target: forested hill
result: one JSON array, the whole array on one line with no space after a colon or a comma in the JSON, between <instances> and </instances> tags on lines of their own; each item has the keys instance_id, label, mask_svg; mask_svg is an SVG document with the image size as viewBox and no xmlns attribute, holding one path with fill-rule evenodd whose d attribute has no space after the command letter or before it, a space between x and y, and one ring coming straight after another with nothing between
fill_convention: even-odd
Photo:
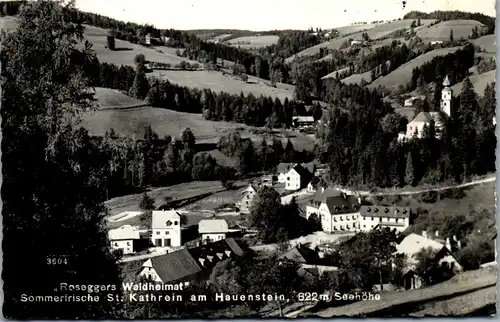
<instances>
[{"instance_id":1,"label":"forested hill","mask_svg":"<svg viewBox=\"0 0 500 322\"><path fill-rule=\"evenodd\" d=\"M487 26L489 34L494 33L495 27L495 18L485 15L481 13L473 13L458 11L435 11L430 13L426 13L418 11L411 11L402 18L405 19L427 19L450 20L475 20L480 22Z\"/></svg>"}]
</instances>

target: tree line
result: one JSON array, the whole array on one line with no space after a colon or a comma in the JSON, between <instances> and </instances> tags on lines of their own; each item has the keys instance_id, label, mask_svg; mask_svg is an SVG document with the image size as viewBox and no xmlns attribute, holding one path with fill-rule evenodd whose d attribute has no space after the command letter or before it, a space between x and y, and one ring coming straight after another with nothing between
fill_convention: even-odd
<instances>
[{"instance_id":1,"label":"tree line","mask_svg":"<svg viewBox=\"0 0 500 322\"><path fill-rule=\"evenodd\" d=\"M426 13L417 11L412 11L405 15L403 19L427 19L450 20L475 20L480 22L487 26L487 34L491 34L494 33L495 27L495 18L479 13L461 12L463 11L435 11L430 13Z\"/></svg>"}]
</instances>

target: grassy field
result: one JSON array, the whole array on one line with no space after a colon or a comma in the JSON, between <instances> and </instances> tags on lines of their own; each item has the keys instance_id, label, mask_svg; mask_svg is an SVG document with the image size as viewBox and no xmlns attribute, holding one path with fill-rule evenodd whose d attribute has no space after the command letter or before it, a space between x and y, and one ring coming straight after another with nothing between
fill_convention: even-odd
<instances>
[{"instance_id":1,"label":"grassy field","mask_svg":"<svg viewBox=\"0 0 500 322\"><path fill-rule=\"evenodd\" d=\"M252 36L240 37L229 40L226 43L232 46L240 47L242 49L248 49L264 47L272 45L278 43L279 36L275 35L267 35L263 36Z\"/></svg>"},{"instance_id":2,"label":"grassy field","mask_svg":"<svg viewBox=\"0 0 500 322\"><path fill-rule=\"evenodd\" d=\"M363 79L367 82L370 83L371 81L371 71L366 72L361 74L354 74L350 76L343 79L342 78L342 83L350 85L351 84L357 84L359 85Z\"/></svg>"},{"instance_id":3,"label":"grassy field","mask_svg":"<svg viewBox=\"0 0 500 322\"><path fill-rule=\"evenodd\" d=\"M363 25L356 25L344 26L336 28L332 28L338 31L340 36L342 36L363 31L368 30L377 26L379 24L367 24Z\"/></svg>"},{"instance_id":4,"label":"grassy field","mask_svg":"<svg viewBox=\"0 0 500 322\"><path fill-rule=\"evenodd\" d=\"M227 38L233 35L231 34L223 34L221 35L220 35L213 37L209 39L208 38L208 42L222 41Z\"/></svg>"},{"instance_id":5,"label":"grassy field","mask_svg":"<svg viewBox=\"0 0 500 322\"><path fill-rule=\"evenodd\" d=\"M293 94L293 90L289 90L282 88L275 88L261 82L257 83L248 83L236 78L234 78L230 75L223 75L222 73L215 71L180 71L156 70L149 74L149 75L157 77L161 79L167 79L173 83L192 88L208 88L216 92L225 92L238 95L242 92L246 95L250 93L257 96L263 95L275 98L278 98L283 101L287 98L292 100Z\"/></svg>"},{"instance_id":6,"label":"grassy field","mask_svg":"<svg viewBox=\"0 0 500 322\"><path fill-rule=\"evenodd\" d=\"M425 63L431 61L435 57L440 56L444 56L448 54L456 51L462 47L454 47L450 48L442 48L433 50L425 54L421 55L399 67L387 75L383 77L379 78L366 87L373 88L380 86L384 86L388 88L393 88L397 87L401 84L405 85L411 80L412 74L413 69L420 66Z\"/></svg>"},{"instance_id":7,"label":"grassy field","mask_svg":"<svg viewBox=\"0 0 500 322\"><path fill-rule=\"evenodd\" d=\"M488 84L496 81L496 70L492 70L482 74L478 74L470 76L470 81L472 82L475 91L478 95L483 96L484 94L484 90ZM459 95L463 87L463 81L452 86L453 94L455 96Z\"/></svg>"},{"instance_id":8,"label":"grassy field","mask_svg":"<svg viewBox=\"0 0 500 322\"><path fill-rule=\"evenodd\" d=\"M360 31L350 35L337 38L331 40L306 49L300 52L295 55L290 57L285 60L287 63L293 61L295 57L306 56L311 56L319 53L320 48L339 49L344 42L349 39L358 40L362 39L362 34L366 31ZM411 24L414 21L409 19L407 20L399 20L388 23L381 24L367 30L366 32L371 39L375 40L389 35L395 31L401 29L405 28L409 29ZM429 25L436 20L430 19L422 19L421 22L423 26Z\"/></svg>"},{"instance_id":9,"label":"grassy field","mask_svg":"<svg viewBox=\"0 0 500 322\"><path fill-rule=\"evenodd\" d=\"M491 53L496 53L495 34L490 34L492 35L488 35L480 37L476 39L470 40L473 44L478 46L485 50L486 52Z\"/></svg>"},{"instance_id":10,"label":"grassy field","mask_svg":"<svg viewBox=\"0 0 500 322\"><path fill-rule=\"evenodd\" d=\"M417 36L418 36L425 41L445 41L449 40L450 36L450 31L453 30L453 35L456 40L462 38L467 39L471 33L473 28L476 26L480 29L484 25L478 21L472 20L449 20L447 21L443 21L439 23L428 28L421 28L417 31Z\"/></svg>"},{"instance_id":11,"label":"grassy field","mask_svg":"<svg viewBox=\"0 0 500 322\"><path fill-rule=\"evenodd\" d=\"M94 96L98 101L100 109L105 109L110 108L114 109L121 108L126 108L141 107L146 105L146 102L131 97L117 90L104 88L96 87Z\"/></svg>"},{"instance_id":12,"label":"grassy field","mask_svg":"<svg viewBox=\"0 0 500 322\"><path fill-rule=\"evenodd\" d=\"M322 77L322 79L332 78L336 78L338 73L342 73L349 70L349 67L347 67L345 68L339 69L327 75Z\"/></svg>"},{"instance_id":13,"label":"grassy field","mask_svg":"<svg viewBox=\"0 0 500 322\"><path fill-rule=\"evenodd\" d=\"M305 315L324 317L343 316L358 316L375 315L381 312L385 312L389 315L395 311L399 312L403 311L407 314L411 313L412 308L418 307L417 303L424 303L445 297L461 296L465 293L475 291L483 287L496 285L497 277L496 267L492 267L463 273L454 277L448 281L429 287L401 292L382 292L380 301L362 301L339 307L329 308L317 313L305 313ZM469 307L484 300L484 296L477 298L470 298L476 303L468 303Z\"/></svg>"}]
</instances>

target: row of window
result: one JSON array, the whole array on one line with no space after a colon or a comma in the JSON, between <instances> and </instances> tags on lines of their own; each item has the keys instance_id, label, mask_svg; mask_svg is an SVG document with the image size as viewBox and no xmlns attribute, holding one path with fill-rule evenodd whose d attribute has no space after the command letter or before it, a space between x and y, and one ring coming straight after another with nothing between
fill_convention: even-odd
<instances>
[{"instance_id":1,"label":"row of window","mask_svg":"<svg viewBox=\"0 0 500 322\"><path fill-rule=\"evenodd\" d=\"M388 217L380 217L380 221L390 221L390 218ZM395 222L398 223L400 218L395 218ZM363 217L363 220L367 220L366 217ZM371 217L371 220L374 221L374 217ZM404 219L403 220L404 222Z\"/></svg>"},{"instance_id":2,"label":"row of window","mask_svg":"<svg viewBox=\"0 0 500 322\"><path fill-rule=\"evenodd\" d=\"M118 247L119 246L117 242L115 242L114 245L116 247ZM129 241L128 243L127 241L127 246L131 246Z\"/></svg>"},{"instance_id":3,"label":"row of window","mask_svg":"<svg viewBox=\"0 0 500 322\"><path fill-rule=\"evenodd\" d=\"M160 235L161 232L160 231L156 231L156 235ZM169 235L169 232L171 231L165 231L165 235Z\"/></svg>"}]
</instances>

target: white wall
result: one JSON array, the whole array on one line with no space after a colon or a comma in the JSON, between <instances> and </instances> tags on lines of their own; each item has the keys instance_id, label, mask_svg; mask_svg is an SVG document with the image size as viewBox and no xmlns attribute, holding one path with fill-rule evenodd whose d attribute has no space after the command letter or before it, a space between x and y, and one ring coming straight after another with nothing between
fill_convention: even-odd
<instances>
[{"instance_id":1,"label":"white wall","mask_svg":"<svg viewBox=\"0 0 500 322\"><path fill-rule=\"evenodd\" d=\"M309 219L310 215L314 214L313 213L317 214L318 218L320 218L320 214L319 209L313 206L307 205L306 206L306 219Z\"/></svg>"},{"instance_id":2,"label":"white wall","mask_svg":"<svg viewBox=\"0 0 500 322\"><path fill-rule=\"evenodd\" d=\"M244 212L248 212L250 207L252 203L252 201L256 194L254 191L249 191L247 192L246 192L241 200L240 211Z\"/></svg>"},{"instance_id":3,"label":"white wall","mask_svg":"<svg viewBox=\"0 0 500 322\"><path fill-rule=\"evenodd\" d=\"M205 234L202 234L201 237L202 240L210 239L211 242L222 240L226 238L226 234L224 233L209 233Z\"/></svg>"},{"instance_id":4,"label":"white wall","mask_svg":"<svg viewBox=\"0 0 500 322\"><path fill-rule=\"evenodd\" d=\"M408 139L413 137L414 133L415 133L415 129L418 129L417 137L420 138L423 136L423 132L424 126L427 124L424 122L410 122L407 126L406 136Z\"/></svg>"},{"instance_id":5,"label":"white wall","mask_svg":"<svg viewBox=\"0 0 500 322\"><path fill-rule=\"evenodd\" d=\"M376 225L381 224L382 226L386 223L399 224L403 224L403 226L388 226L390 229L395 228L401 232L405 230L409 227L409 218L398 218L376 217L366 217L360 216L359 224L361 230L367 232L372 230Z\"/></svg>"},{"instance_id":6,"label":"white wall","mask_svg":"<svg viewBox=\"0 0 500 322\"><path fill-rule=\"evenodd\" d=\"M181 233L180 218L177 216L165 216L162 222L165 222L165 225L162 227L152 227L152 235L151 239L153 244L158 247L167 247L165 239L170 239L170 247L176 247L181 246ZM167 227L166 223L167 221L171 221L172 225ZM161 239L161 244L157 246L157 239Z\"/></svg>"},{"instance_id":7,"label":"white wall","mask_svg":"<svg viewBox=\"0 0 500 322\"><path fill-rule=\"evenodd\" d=\"M109 241L111 242L111 246L113 250L117 249L121 249L123 250L123 254L127 254L134 253L133 246L133 240L131 239L129 240L125 240L113 241Z\"/></svg>"},{"instance_id":8,"label":"white wall","mask_svg":"<svg viewBox=\"0 0 500 322\"><path fill-rule=\"evenodd\" d=\"M286 175L286 180L285 189L288 190L297 190L301 188L301 180L300 176L296 171L292 169Z\"/></svg>"}]
</instances>

